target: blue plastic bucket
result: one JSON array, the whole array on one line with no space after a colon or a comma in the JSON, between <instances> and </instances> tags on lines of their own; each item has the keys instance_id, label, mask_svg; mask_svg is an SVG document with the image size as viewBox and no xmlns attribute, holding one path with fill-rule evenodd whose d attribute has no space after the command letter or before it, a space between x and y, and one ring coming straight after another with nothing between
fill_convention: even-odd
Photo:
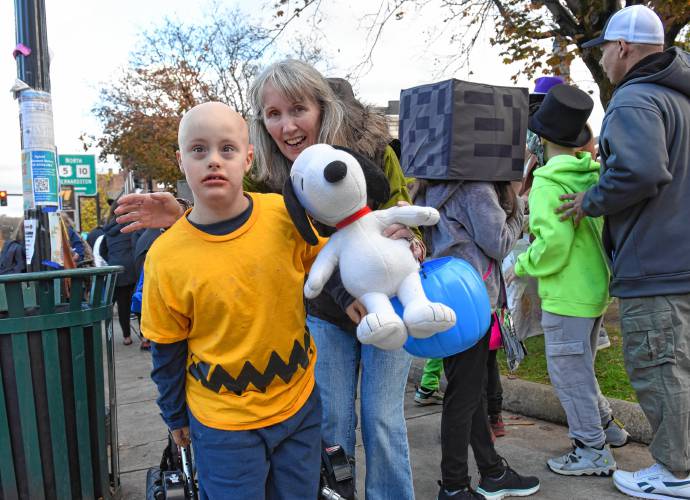
<instances>
[{"instance_id":1,"label":"blue plastic bucket","mask_svg":"<svg viewBox=\"0 0 690 500\"><path fill-rule=\"evenodd\" d=\"M421 266L420 273L424 290L430 301L446 304L455 311L457 318L456 324L453 328L424 339L418 339L410 336L404 345L405 350L415 356L427 358L441 358L453 355L471 348L485 335L489 328L491 311L489 299L483 280L470 264L460 258L444 257L426 262ZM391 300L397 313L402 317L403 308L396 296Z\"/></svg>"}]
</instances>

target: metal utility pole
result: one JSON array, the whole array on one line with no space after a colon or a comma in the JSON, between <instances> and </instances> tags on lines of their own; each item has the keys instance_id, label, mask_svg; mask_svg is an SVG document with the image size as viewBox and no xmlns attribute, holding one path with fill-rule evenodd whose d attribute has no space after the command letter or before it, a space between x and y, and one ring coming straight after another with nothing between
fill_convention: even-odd
<instances>
[{"instance_id":1,"label":"metal utility pole","mask_svg":"<svg viewBox=\"0 0 690 500\"><path fill-rule=\"evenodd\" d=\"M17 64L18 81L14 88L15 96L19 99L24 200L25 238L27 249L27 271L37 271L46 269L44 262L51 261L50 226L57 224L58 196L58 181L49 74L49 62L45 8L44 0L15 0L17 46L14 53Z\"/></svg>"}]
</instances>

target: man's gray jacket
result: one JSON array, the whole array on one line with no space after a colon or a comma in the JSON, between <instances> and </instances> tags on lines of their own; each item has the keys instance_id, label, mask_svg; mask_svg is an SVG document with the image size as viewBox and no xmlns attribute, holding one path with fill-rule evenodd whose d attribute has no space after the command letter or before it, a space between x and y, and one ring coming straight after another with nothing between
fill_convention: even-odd
<instances>
[{"instance_id":1,"label":"man's gray jacket","mask_svg":"<svg viewBox=\"0 0 690 500\"><path fill-rule=\"evenodd\" d=\"M626 298L690 293L690 54L677 48L646 57L630 70L616 89L605 114L599 140L602 172L599 182L584 195L583 208L587 216L605 216L604 245L612 261L611 295Z\"/></svg>"}]
</instances>

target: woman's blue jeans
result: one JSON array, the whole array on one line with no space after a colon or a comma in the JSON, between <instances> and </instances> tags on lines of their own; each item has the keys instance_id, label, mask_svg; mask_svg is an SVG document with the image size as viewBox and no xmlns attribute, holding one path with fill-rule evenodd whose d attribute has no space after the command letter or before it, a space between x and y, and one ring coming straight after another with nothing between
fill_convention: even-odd
<instances>
[{"instance_id":1,"label":"woman's blue jeans","mask_svg":"<svg viewBox=\"0 0 690 500\"><path fill-rule=\"evenodd\" d=\"M369 500L389 499L394 500L414 499L414 494L404 411L404 397L412 357L404 350L386 351L373 346L360 344L355 335L349 333L328 322L312 316L307 316L307 324L318 350L316 369L316 381L320 390L323 411L322 432L323 440L329 444L341 444L348 455L354 456L357 420L355 409L358 377L361 369L360 398L361 430L366 459L365 498Z\"/></svg>"}]
</instances>

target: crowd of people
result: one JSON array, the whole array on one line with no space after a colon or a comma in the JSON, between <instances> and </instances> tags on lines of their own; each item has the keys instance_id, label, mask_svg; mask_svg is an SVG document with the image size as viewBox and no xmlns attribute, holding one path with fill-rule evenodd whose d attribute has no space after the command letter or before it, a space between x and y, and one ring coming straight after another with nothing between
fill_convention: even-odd
<instances>
[{"instance_id":1,"label":"crowd of people","mask_svg":"<svg viewBox=\"0 0 690 500\"><path fill-rule=\"evenodd\" d=\"M148 250L160 231L155 229L142 230L132 234L121 233L123 225L116 223L114 211L117 207L117 200L109 200L110 211L104 226L98 225L88 233L79 234L74 227L74 223L65 212L60 212L60 220L63 242L61 255L62 262L51 262L50 267L56 269L67 269L110 265L123 267L123 271L116 276L114 302L117 306L118 320L123 336L123 344L132 346L132 301L136 285L143 274L143 263ZM26 252L23 221L20 220L15 230L10 231L8 227L3 227L3 245L0 254L0 275L27 272ZM145 350L151 348L148 340L141 336L140 347Z\"/></svg>"},{"instance_id":2,"label":"crowd of people","mask_svg":"<svg viewBox=\"0 0 690 500\"><path fill-rule=\"evenodd\" d=\"M538 280L547 364L552 384L566 414L573 449L544 461L552 472L566 476L611 475L618 490L638 498L690 499L690 256L683 233L690 213L690 54L677 48L664 49L664 27L655 12L637 4L618 11L608 21L600 37L582 47L601 47L601 67L616 88L603 120L597 148L589 119L594 103L588 94L553 77L543 79L530 100L528 147L535 166L520 186L508 182L416 180L409 191L384 118L356 99L348 81L325 77L309 64L290 59L271 64L255 79L250 91L252 112L247 123L233 108L218 102L202 103L184 113L179 124L177 161L194 195L193 207L167 193L125 195L114 203L108 224L92 236L96 257L127 269L117 280L116 298L125 345L130 343L129 306L135 285L143 279L142 331L150 343L160 413L178 446L193 442L201 498L318 498L322 443L339 444L353 457L358 414L366 460L365 499L415 498L403 405L411 357L404 349L386 350L359 343L353 332L368 310L345 291L337 271L317 299L304 300L302 290L309 268L332 230L315 222L319 243L310 247L297 232L280 195L294 161L306 147L319 143L343 146L375 162L390 185L388 197L368 200L371 210L412 203L437 208L441 221L423 231L396 224L383 231L386 237L406 240L418 261L450 255L468 261L483 279L493 312L506 306L506 286L529 275ZM518 473L497 450L496 439L505 433L501 412L501 390L496 351L500 344L499 314L493 314L490 327L477 345L450 357L428 361L414 399L420 404L442 404L439 500L491 499L532 495L540 489L539 478ZM649 448L655 464L636 473L618 470L612 449L626 444L630 438L599 389L594 367L603 316L613 296L619 299L626 370L654 435ZM501 265L527 227L530 245L504 274ZM468 463L471 445L480 478L473 488ZM10 245L2 251L15 261L21 249ZM438 390L442 370L448 382L444 395Z\"/></svg>"},{"instance_id":3,"label":"crowd of people","mask_svg":"<svg viewBox=\"0 0 690 500\"><path fill-rule=\"evenodd\" d=\"M60 262L49 261L47 266L55 269L81 267L94 265L94 257L91 245L86 244L85 240L74 228L74 223L66 212L60 212L57 219L64 243L62 249ZM14 228L7 226L2 227L3 246L0 255L0 275L27 272L26 251L24 229L24 221L20 219Z\"/></svg>"}]
</instances>

